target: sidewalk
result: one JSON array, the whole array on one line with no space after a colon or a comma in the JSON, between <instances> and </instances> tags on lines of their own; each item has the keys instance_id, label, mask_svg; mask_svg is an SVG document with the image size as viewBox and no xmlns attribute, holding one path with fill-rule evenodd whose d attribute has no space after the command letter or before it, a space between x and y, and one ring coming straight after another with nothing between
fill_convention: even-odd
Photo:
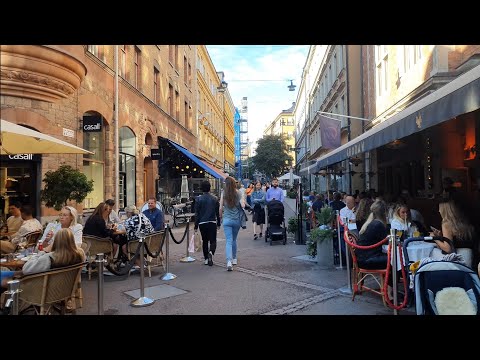
<instances>
[{"instance_id":1,"label":"sidewalk","mask_svg":"<svg viewBox=\"0 0 480 360\"><path fill-rule=\"evenodd\" d=\"M179 260L186 255L186 242L178 245L170 241L170 273L177 275L176 279L169 281L160 280L164 273L163 267L152 268L152 278L145 274L145 295L155 300L154 305L143 307L133 307L129 304L139 296L140 276L138 272L126 277L104 276L104 313L121 315L136 314L140 315L157 314L173 315L178 314L257 314L332 315L336 314L389 315L394 311L383 306L380 297L369 294L358 295L353 303L350 296L338 291L347 285L346 270L329 269L321 270L314 261L300 260L294 257L305 255L305 245L295 245L291 234L285 246L280 241L271 246L262 238L254 241L250 214L246 230L240 230L238 238L238 264L232 272L227 272L225 264L225 241L223 229L218 232L218 244L213 267L203 265L203 256L201 252L191 254L197 261L182 264ZM82 280L82 286L84 299L82 308L77 311L78 315L97 314L97 279L95 274L90 282L86 276ZM286 221L294 215L295 199L286 199L285 204ZM185 229L183 225L179 228L174 228L173 232L176 239L180 240ZM190 224L190 235L193 231L193 224ZM411 313L411 309L400 313ZM136 293L125 294L136 290Z\"/></svg>"}]
</instances>

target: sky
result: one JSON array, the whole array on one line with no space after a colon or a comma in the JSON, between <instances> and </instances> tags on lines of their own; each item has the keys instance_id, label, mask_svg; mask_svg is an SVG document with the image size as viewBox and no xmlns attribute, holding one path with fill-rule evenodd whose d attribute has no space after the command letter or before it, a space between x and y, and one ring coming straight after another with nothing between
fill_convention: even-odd
<instances>
[{"instance_id":1,"label":"sky","mask_svg":"<svg viewBox=\"0 0 480 360\"><path fill-rule=\"evenodd\" d=\"M235 106L241 108L241 99L246 96L248 101L248 122L249 140L254 142L263 136L263 131L268 123L272 122L281 111L290 108L296 99L309 47L308 45L207 45L207 49L217 72L224 71L224 79L228 84L228 90ZM296 86L295 91L288 91L291 79Z\"/></svg>"}]
</instances>

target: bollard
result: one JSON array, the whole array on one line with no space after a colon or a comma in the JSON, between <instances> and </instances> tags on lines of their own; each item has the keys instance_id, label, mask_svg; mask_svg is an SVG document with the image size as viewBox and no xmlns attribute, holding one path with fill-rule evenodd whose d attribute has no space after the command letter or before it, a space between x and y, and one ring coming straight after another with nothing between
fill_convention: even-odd
<instances>
[{"instance_id":1,"label":"bollard","mask_svg":"<svg viewBox=\"0 0 480 360\"><path fill-rule=\"evenodd\" d=\"M160 279L166 281L175 279L177 276L174 274L169 272L169 224L167 223L166 222L164 226L166 237L165 241L166 251L165 259L166 263L166 274Z\"/></svg>"},{"instance_id":2,"label":"bollard","mask_svg":"<svg viewBox=\"0 0 480 360\"><path fill-rule=\"evenodd\" d=\"M196 259L190 256L188 251L190 238L189 227L190 221L190 217L187 217L187 221L186 238L187 238L186 245L186 255L184 258L180 259L180 262L184 262L187 263L195 261Z\"/></svg>"},{"instance_id":3,"label":"bollard","mask_svg":"<svg viewBox=\"0 0 480 360\"><path fill-rule=\"evenodd\" d=\"M104 289L103 291L104 285L104 262L105 262L103 253L97 253L96 256L95 262L97 267L98 275L98 283L97 294L98 300L97 298L98 306L98 315L104 315Z\"/></svg>"},{"instance_id":4,"label":"bollard","mask_svg":"<svg viewBox=\"0 0 480 360\"><path fill-rule=\"evenodd\" d=\"M145 297L144 290L144 276L145 278L144 269L144 237L140 237L139 239L140 247L140 297L137 299L131 302L131 306L138 307L148 306L153 304L155 302L154 300L147 297Z\"/></svg>"},{"instance_id":5,"label":"bollard","mask_svg":"<svg viewBox=\"0 0 480 360\"><path fill-rule=\"evenodd\" d=\"M391 258L392 269L393 291L393 303L396 308L397 304L397 247L396 230L394 229L390 229L390 242L392 243ZM398 313L397 309L394 309L394 315L397 315ZM387 295L388 297L388 293L387 291ZM385 280L388 281L388 279Z\"/></svg>"},{"instance_id":6,"label":"bollard","mask_svg":"<svg viewBox=\"0 0 480 360\"><path fill-rule=\"evenodd\" d=\"M337 230L338 243L339 255L339 260L340 266L336 268L338 269L343 269L341 253L340 251L341 247L341 236L340 225L339 210L336 210L336 214Z\"/></svg>"},{"instance_id":7,"label":"bollard","mask_svg":"<svg viewBox=\"0 0 480 360\"><path fill-rule=\"evenodd\" d=\"M10 315L18 315L18 293L22 290L19 290L20 282L19 280L11 280L7 282L8 286L8 291L5 292L6 295L10 295L10 298L6 301L5 306L6 307L11 307Z\"/></svg>"}]
</instances>

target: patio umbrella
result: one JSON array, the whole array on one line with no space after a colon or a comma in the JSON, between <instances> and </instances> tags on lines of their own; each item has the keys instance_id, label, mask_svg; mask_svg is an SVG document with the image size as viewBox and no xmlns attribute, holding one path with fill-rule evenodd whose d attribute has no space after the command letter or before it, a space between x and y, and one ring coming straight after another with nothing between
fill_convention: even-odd
<instances>
[{"instance_id":1,"label":"patio umbrella","mask_svg":"<svg viewBox=\"0 0 480 360\"><path fill-rule=\"evenodd\" d=\"M21 154L29 153L34 154L52 154L56 153L67 154L94 154L91 152L56 138L22 126L6 121L2 119L0 126L0 155Z\"/></svg>"}]
</instances>

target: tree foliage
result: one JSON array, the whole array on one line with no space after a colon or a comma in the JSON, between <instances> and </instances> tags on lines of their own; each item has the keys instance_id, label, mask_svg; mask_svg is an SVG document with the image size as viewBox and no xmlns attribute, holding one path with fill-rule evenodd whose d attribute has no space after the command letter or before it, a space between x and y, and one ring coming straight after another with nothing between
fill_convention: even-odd
<instances>
[{"instance_id":1,"label":"tree foliage","mask_svg":"<svg viewBox=\"0 0 480 360\"><path fill-rule=\"evenodd\" d=\"M283 175L291 166L293 159L288 153L288 147L286 143L286 139L284 135L266 135L257 141L256 155L251 159L254 163L255 169L271 177L277 177Z\"/></svg>"},{"instance_id":2,"label":"tree foliage","mask_svg":"<svg viewBox=\"0 0 480 360\"><path fill-rule=\"evenodd\" d=\"M55 171L48 171L45 175L43 182L45 182L45 186L41 193L41 200L44 201L46 206L59 210L67 204L67 200L74 200L78 203L82 202L91 191L93 191L93 180L87 180L86 175L68 165L62 165Z\"/></svg>"}]
</instances>

